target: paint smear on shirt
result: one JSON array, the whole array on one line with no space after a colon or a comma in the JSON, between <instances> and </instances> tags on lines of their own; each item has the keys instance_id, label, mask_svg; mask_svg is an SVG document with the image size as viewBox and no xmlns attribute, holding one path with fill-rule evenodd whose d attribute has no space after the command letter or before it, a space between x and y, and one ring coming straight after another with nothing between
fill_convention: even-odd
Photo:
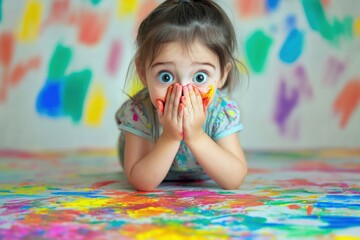
<instances>
[{"instance_id":1,"label":"paint smear on shirt","mask_svg":"<svg viewBox=\"0 0 360 240\"><path fill-rule=\"evenodd\" d=\"M31 42L35 41L38 35L40 28L41 21L43 10L43 6L41 2L37 0L28 0L25 9L24 15L22 20L20 24L20 27L18 35L18 40L20 41L27 42Z\"/></svg>"},{"instance_id":2,"label":"paint smear on shirt","mask_svg":"<svg viewBox=\"0 0 360 240\"><path fill-rule=\"evenodd\" d=\"M347 125L351 117L355 110L359 107L360 99L360 79L354 79L349 81L348 81L337 97L333 104L333 111L338 115L340 115L340 128L345 128Z\"/></svg>"}]
</instances>

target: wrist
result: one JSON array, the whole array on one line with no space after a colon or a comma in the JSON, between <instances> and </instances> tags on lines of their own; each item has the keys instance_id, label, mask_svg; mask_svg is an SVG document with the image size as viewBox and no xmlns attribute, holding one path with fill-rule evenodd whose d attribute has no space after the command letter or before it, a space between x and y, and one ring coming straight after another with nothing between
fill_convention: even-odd
<instances>
[{"instance_id":1,"label":"wrist","mask_svg":"<svg viewBox=\"0 0 360 240\"><path fill-rule=\"evenodd\" d=\"M195 135L194 135L190 137L186 137L185 135L184 142L189 146L195 143L196 142L198 142L205 138L207 135L202 129L200 132Z\"/></svg>"}]
</instances>

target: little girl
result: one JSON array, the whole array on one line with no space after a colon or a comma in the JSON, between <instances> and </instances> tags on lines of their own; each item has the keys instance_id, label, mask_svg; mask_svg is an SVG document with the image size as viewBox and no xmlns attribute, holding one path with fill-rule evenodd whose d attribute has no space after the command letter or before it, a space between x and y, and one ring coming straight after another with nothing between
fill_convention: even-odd
<instances>
[{"instance_id":1,"label":"little girl","mask_svg":"<svg viewBox=\"0 0 360 240\"><path fill-rule=\"evenodd\" d=\"M116 114L116 119L121 132L119 140L119 151L120 159L129 182L138 190L146 191L153 190L164 180L180 181L212 179L224 189L238 189L247 172L246 160L237 135L242 128L238 106L235 102L229 99L223 91L233 90L238 80L238 72L233 54L236 47L236 40L233 26L224 11L215 2L208 0L167 0L158 6L139 26L137 37L137 50L134 59L137 74L145 88L123 104Z\"/></svg>"}]
</instances>

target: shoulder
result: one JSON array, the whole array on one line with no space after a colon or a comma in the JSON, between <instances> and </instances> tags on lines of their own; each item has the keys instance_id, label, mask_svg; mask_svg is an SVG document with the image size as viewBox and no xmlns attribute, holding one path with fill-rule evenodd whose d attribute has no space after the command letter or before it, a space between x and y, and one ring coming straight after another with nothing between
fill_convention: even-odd
<instances>
[{"instance_id":1,"label":"shoulder","mask_svg":"<svg viewBox=\"0 0 360 240\"><path fill-rule=\"evenodd\" d=\"M236 101L232 99L225 93L217 89L216 95L212 103L208 112L209 116L208 117L212 124L212 131L214 140L217 140L221 138L236 132L240 131L243 127L240 116L240 110Z\"/></svg>"},{"instance_id":2,"label":"shoulder","mask_svg":"<svg viewBox=\"0 0 360 240\"><path fill-rule=\"evenodd\" d=\"M143 90L130 99L124 102L116 113L115 117L118 124L119 125L144 125L148 124L149 114L149 112L153 111L151 102L147 90Z\"/></svg>"}]
</instances>

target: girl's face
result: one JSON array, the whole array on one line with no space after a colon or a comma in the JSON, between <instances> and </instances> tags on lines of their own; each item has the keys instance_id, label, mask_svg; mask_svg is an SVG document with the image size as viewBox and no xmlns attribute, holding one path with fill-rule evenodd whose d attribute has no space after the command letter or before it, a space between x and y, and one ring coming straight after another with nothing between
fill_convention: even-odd
<instances>
[{"instance_id":1,"label":"girl's face","mask_svg":"<svg viewBox=\"0 0 360 240\"><path fill-rule=\"evenodd\" d=\"M192 85L198 88L202 94L204 101L207 105L211 103L214 97L214 89L222 87L226 80L231 65L228 63L222 77L218 56L197 40L189 45L188 50L179 42L171 42L163 45L159 53L152 63L147 64L142 76L140 76L145 86L148 87L151 100L154 106L156 106L156 101L159 100L165 102L168 87L176 83L182 85L180 86Z\"/></svg>"}]
</instances>

